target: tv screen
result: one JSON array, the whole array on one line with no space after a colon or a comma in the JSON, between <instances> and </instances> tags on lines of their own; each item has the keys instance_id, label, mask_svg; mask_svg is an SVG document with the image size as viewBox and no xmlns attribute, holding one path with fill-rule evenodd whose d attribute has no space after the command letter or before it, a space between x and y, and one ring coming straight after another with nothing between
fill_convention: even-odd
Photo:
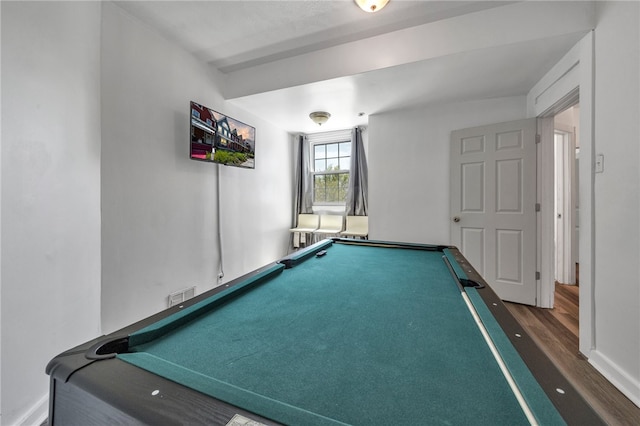
<instances>
[{"instance_id":1,"label":"tv screen","mask_svg":"<svg viewBox=\"0 0 640 426\"><path fill-rule=\"evenodd\" d=\"M190 158L196 160L253 169L255 165L255 128L195 102L190 101L190 122Z\"/></svg>"}]
</instances>

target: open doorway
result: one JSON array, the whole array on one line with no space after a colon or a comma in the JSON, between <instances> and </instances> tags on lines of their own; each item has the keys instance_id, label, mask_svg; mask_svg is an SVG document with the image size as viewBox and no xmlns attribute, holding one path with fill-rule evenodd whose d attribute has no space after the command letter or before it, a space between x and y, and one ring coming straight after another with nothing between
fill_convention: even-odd
<instances>
[{"instance_id":1,"label":"open doorway","mask_svg":"<svg viewBox=\"0 0 640 426\"><path fill-rule=\"evenodd\" d=\"M578 244L580 231L578 218L579 212L579 202L578 191L579 185L578 176L580 144L579 119L580 107L577 103L556 114L553 118L554 140L554 210L555 214L554 231L554 306L553 313L577 339L579 332L579 259Z\"/></svg>"},{"instance_id":2,"label":"open doorway","mask_svg":"<svg viewBox=\"0 0 640 426\"><path fill-rule=\"evenodd\" d=\"M576 271L578 260L578 243L579 228L578 223L579 207L578 192L579 136L579 105L576 104L554 116L554 191L556 219L554 229L555 257L555 282L572 286L576 284Z\"/></svg>"}]
</instances>

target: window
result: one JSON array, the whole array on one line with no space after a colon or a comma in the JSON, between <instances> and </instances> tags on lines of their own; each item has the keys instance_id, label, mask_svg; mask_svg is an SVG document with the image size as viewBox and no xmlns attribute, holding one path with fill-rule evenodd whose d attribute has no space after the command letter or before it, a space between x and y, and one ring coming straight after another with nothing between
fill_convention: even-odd
<instances>
[{"instance_id":1,"label":"window","mask_svg":"<svg viewBox=\"0 0 640 426\"><path fill-rule=\"evenodd\" d=\"M318 143L312 144L313 186L314 204L342 204L346 201L346 196L349 180L349 174L351 154L351 141L340 141L338 142Z\"/></svg>"}]
</instances>

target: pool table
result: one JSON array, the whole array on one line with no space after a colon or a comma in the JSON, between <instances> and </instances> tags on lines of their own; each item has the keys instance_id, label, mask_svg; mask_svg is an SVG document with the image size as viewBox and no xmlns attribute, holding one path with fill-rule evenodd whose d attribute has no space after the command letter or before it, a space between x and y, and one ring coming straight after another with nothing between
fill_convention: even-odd
<instances>
[{"instance_id":1,"label":"pool table","mask_svg":"<svg viewBox=\"0 0 640 426\"><path fill-rule=\"evenodd\" d=\"M45 369L50 376L49 425L124 424L288 425L499 424L603 424L597 415L519 325L493 291L455 247L433 245L333 238L324 240L222 286L123 329L64 352L53 359Z\"/></svg>"}]
</instances>

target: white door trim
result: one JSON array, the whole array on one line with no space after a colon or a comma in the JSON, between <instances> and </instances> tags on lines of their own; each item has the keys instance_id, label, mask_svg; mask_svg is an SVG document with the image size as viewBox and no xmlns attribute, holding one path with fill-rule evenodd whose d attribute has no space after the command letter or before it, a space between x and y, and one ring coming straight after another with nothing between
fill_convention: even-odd
<instances>
[{"instance_id":1,"label":"white door trim","mask_svg":"<svg viewBox=\"0 0 640 426\"><path fill-rule=\"evenodd\" d=\"M580 276L580 308L579 351L588 358L596 344L595 327L594 281L595 273L595 225L593 220L595 209L594 180L594 78L593 62L594 39L592 31L570 50L534 87L527 96L527 114L532 117L543 117L552 115L570 105L565 103L572 93L579 90L580 110L579 126L581 140L579 178L580 221L579 250ZM546 255L541 265L541 277L550 270L553 259L548 260ZM544 250L545 242L539 233L540 250ZM541 233L549 232L553 233L553 227L541 229ZM547 194L541 194L541 199L552 201ZM539 191L543 192L545 187L539 187ZM542 134L542 144L545 138ZM560 106L564 108L555 110Z\"/></svg>"},{"instance_id":2,"label":"white door trim","mask_svg":"<svg viewBox=\"0 0 640 426\"><path fill-rule=\"evenodd\" d=\"M554 304L554 267L555 263L554 248L554 225L555 221L554 202L554 121L553 114L538 119L538 133L540 137L540 142L538 148L538 170L537 201L540 207L537 219L538 239L537 247L538 257L538 271L540 271L540 282L538 286L538 306L542 308L552 308Z\"/></svg>"}]
</instances>

